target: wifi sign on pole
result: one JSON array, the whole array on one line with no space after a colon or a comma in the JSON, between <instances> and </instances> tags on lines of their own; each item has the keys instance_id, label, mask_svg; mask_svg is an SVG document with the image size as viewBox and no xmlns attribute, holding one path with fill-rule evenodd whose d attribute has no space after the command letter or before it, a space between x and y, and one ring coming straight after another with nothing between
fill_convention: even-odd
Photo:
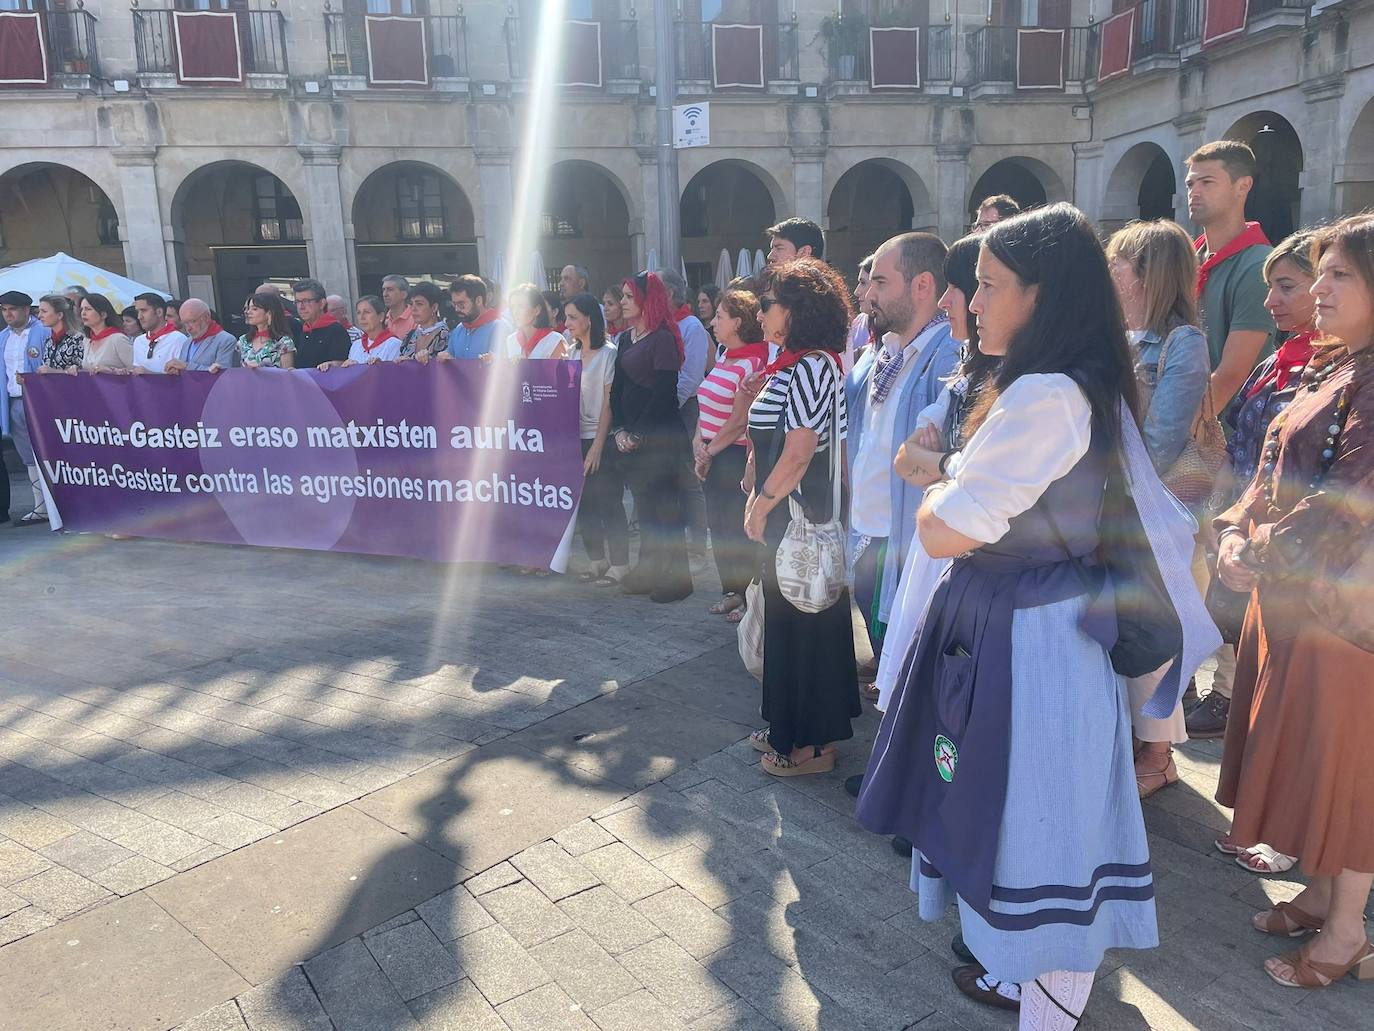
<instances>
[{"instance_id":1,"label":"wifi sign on pole","mask_svg":"<svg viewBox=\"0 0 1374 1031\"><path fill-rule=\"evenodd\" d=\"M674 106L674 148L679 149L709 145L710 135L709 102Z\"/></svg>"}]
</instances>

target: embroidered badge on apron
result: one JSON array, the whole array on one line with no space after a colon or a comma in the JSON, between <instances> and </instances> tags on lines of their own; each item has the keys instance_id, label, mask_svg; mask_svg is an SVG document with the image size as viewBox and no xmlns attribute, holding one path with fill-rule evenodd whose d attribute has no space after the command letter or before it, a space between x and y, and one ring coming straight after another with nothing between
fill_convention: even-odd
<instances>
[{"instance_id":1,"label":"embroidered badge on apron","mask_svg":"<svg viewBox=\"0 0 1374 1031\"><path fill-rule=\"evenodd\" d=\"M934 745L934 757L937 770L942 779L948 783L952 782L958 762L958 750L952 741L942 733L936 737Z\"/></svg>"}]
</instances>

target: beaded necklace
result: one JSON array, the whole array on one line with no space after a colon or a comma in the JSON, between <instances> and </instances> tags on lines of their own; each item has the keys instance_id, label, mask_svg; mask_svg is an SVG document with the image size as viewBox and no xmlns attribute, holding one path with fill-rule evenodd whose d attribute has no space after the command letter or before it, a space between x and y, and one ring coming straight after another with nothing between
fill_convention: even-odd
<instances>
[{"instance_id":1,"label":"beaded necklace","mask_svg":"<svg viewBox=\"0 0 1374 1031\"><path fill-rule=\"evenodd\" d=\"M1349 412L1350 401L1356 383L1353 377L1339 394L1330 419L1319 466L1308 486L1310 490L1317 490L1326 477L1336 457L1340 440ZM1278 437L1293 405L1291 404L1274 421L1269 431L1262 457L1262 471L1264 478L1262 494L1271 510L1276 507L1275 500L1276 492L1275 473L1280 447ZM1302 373L1302 384L1308 392L1315 392L1332 375L1347 356L1341 355L1332 359L1319 369L1314 369L1310 366Z\"/></svg>"}]
</instances>

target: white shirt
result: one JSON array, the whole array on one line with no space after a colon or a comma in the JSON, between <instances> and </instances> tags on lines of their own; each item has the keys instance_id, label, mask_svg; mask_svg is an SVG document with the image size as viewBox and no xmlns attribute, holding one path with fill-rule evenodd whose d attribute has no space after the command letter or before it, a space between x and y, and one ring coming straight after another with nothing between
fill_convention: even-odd
<instances>
[{"instance_id":1,"label":"white shirt","mask_svg":"<svg viewBox=\"0 0 1374 1031\"><path fill-rule=\"evenodd\" d=\"M602 411L606 403L606 388L611 384L615 370L617 346L608 340L602 347L592 352L590 359L583 364L581 346L577 344L568 356L582 365L580 405L580 438L584 440L594 440L597 434Z\"/></svg>"},{"instance_id":2,"label":"white shirt","mask_svg":"<svg viewBox=\"0 0 1374 1031\"><path fill-rule=\"evenodd\" d=\"M953 530L984 543L995 543L1007 533L1011 519L1032 507L1051 483L1067 474L1087 451L1091 441L1091 407L1080 387L1066 374L1027 374L1017 378L997 400L967 445L946 464L953 478L929 502L930 510Z\"/></svg>"},{"instance_id":3,"label":"white shirt","mask_svg":"<svg viewBox=\"0 0 1374 1031\"><path fill-rule=\"evenodd\" d=\"M566 358L570 349L567 339L555 330L544 335L528 356L531 359ZM507 337L504 348L504 357L518 360L526 357L517 331L512 333Z\"/></svg>"},{"instance_id":4,"label":"white shirt","mask_svg":"<svg viewBox=\"0 0 1374 1031\"><path fill-rule=\"evenodd\" d=\"M167 362L174 358L182 359L190 339L185 334L178 331L173 331L157 339L152 348L152 352L150 357L148 333L140 335L133 344L133 359L135 365L153 373L163 373Z\"/></svg>"},{"instance_id":5,"label":"white shirt","mask_svg":"<svg viewBox=\"0 0 1374 1031\"><path fill-rule=\"evenodd\" d=\"M6 381L8 396L16 398L21 396L22 390L17 378L23 359L30 327L26 325L22 330L10 329L10 334L6 342L4 357L6 372Z\"/></svg>"},{"instance_id":6,"label":"white shirt","mask_svg":"<svg viewBox=\"0 0 1374 1031\"><path fill-rule=\"evenodd\" d=\"M903 348L896 334L886 333L881 345L889 354L900 350L904 357L903 364L883 403L875 404L870 399L864 411L865 422L861 448L855 457L851 506L851 525L854 530L870 537L885 538L891 534L891 486L896 474L892 467L895 454L893 438L900 407L898 400L907 379L918 364L921 351L943 324L936 324ZM864 388L871 391L871 381Z\"/></svg>"},{"instance_id":7,"label":"white shirt","mask_svg":"<svg viewBox=\"0 0 1374 1031\"><path fill-rule=\"evenodd\" d=\"M389 335L380 345L375 346L370 353L365 350L362 343L363 334L360 329L358 338L351 343L349 355L349 359L359 364L366 364L374 358L384 362L394 362L399 357L402 345L402 341L393 335Z\"/></svg>"}]
</instances>

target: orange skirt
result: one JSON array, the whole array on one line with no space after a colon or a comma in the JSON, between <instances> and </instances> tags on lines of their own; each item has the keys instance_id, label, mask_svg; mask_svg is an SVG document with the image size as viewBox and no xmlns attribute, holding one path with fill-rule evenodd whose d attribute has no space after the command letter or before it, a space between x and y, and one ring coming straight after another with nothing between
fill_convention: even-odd
<instances>
[{"instance_id":1,"label":"orange skirt","mask_svg":"<svg viewBox=\"0 0 1374 1031\"><path fill-rule=\"evenodd\" d=\"M1324 630L1311 615L1300 591L1267 588L1252 597L1241 638L1216 801L1235 808L1232 837L1239 842L1264 842L1282 853L1298 856L1307 875L1335 875L1343 870L1374 871L1374 677L1374 655Z\"/></svg>"}]
</instances>

